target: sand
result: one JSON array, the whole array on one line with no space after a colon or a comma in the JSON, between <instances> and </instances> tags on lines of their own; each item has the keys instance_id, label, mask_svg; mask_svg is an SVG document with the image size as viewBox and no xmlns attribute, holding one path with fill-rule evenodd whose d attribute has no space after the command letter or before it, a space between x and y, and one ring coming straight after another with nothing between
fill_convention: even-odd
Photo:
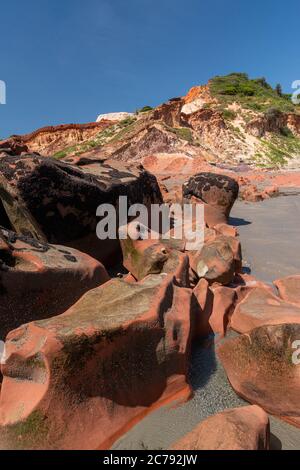
<instances>
[{"instance_id":1,"label":"sand","mask_svg":"<svg viewBox=\"0 0 300 470\"><path fill-rule=\"evenodd\" d=\"M217 359L213 346L209 348L202 344L196 344L193 349L192 362L190 372L190 379L194 392L194 397L188 402L180 406L174 407L162 408L148 416L141 422L133 428L116 443L113 448L120 450L137 450L141 449L154 450L168 449L172 444L189 432L200 422L207 417L227 408L242 406L247 404L237 396L228 382L224 369ZM235 205L232 214L231 223L237 226L240 234L246 265L253 275L268 283L277 278L300 272L300 196L284 196L257 203L247 203L238 201ZM271 422L271 449L300 449L300 430L270 416Z\"/></svg>"}]
</instances>

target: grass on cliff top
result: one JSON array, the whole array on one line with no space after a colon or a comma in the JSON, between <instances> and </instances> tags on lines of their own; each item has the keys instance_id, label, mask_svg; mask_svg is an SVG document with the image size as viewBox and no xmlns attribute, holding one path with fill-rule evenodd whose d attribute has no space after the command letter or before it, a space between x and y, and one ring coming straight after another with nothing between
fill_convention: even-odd
<instances>
[{"instance_id":1,"label":"grass on cliff top","mask_svg":"<svg viewBox=\"0 0 300 470\"><path fill-rule=\"evenodd\" d=\"M58 159L62 159L70 155L74 155L77 156L83 153L96 147L100 147L110 142L118 141L121 137L131 130L136 121L136 117L129 117L116 124L110 126L105 129L97 134L94 139L89 140L79 144L68 147L54 154L54 158Z\"/></svg>"},{"instance_id":2,"label":"grass on cliff top","mask_svg":"<svg viewBox=\"0 0 300 470\"><path fill-rule=\"evenodd\" d=\"M225 76L217 76L210 80L209 84L211 94L218 99L218 101L224 105L227 105L235 101L241 104L245 108L260 112L265 112L271 107L275 108L283 112L295 112L299 111L299 107L296 106L291 102L290 95L280 94L268 84L264 78L250 79L247 74L241 73L233 73Z\"/></svg>"}]
</instances>

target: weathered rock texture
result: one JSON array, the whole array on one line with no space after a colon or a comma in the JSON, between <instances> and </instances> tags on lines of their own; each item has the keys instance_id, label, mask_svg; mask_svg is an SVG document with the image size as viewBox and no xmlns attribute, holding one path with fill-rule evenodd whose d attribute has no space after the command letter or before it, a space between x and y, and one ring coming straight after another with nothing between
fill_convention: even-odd
<instances>
[{"instance_id":1,"label":"weathered rock texture","mask_svg":"<svg viewBox=\"0 0 300 470\"><path fill-rule=\"evenodd\" d=\"M172 275L155 275L148 277L140 283L130 283L117 279L88 292L69 310L62 315L51 319L31 323L9 334L6 344L6 363L2 365L3 381L0 402L0 448L45 449L106 449L124 432L152 409L173 399L185 399L191 394L187 381L188 360L190 351L191 327L191 290L176 286Z\"/></svg>"},{"instance_id":2,"label":"weathered rock texture","mask_svg":"<svg viewBox=\"0 0 300 470\"><path fill-rule=\"evenodd\" d=\"M14 233L0 228L0 339L4 339L8 332L29 321L48 318L62 313L73 304L87 291L108 281L109 277L103 265L89 256L76 250L62 246L49 245L24 236L18 236Z\"/></svg>"},{"instance_id":3,"label":"weathered rock texture","mask_svg":"<svg viewBox=\"0 0 300 470\"><path fill-rule=\"evenodd\" d=\"M110 263L110 259L119 249L119 244L117 240L108 240L100 241L96 235L96 227L101 218L96 216L98 206L105 203L113 204L117 208L119 196L128 196L128 204L141 203L148 205L155 202L161 202L161 194L155 177L140 167L113 162L111 163L95 162L91 164L82 162L80 167L72 166L65 163L31 154L20 157L4 156L0 159L0 197L2 201L2 213L6 213L14 230L18 233L28 235L51 243L67 245L88 253L101 261Z\"/></svg>"},{"instance_id":4,"label":"weathered rock texture","mask_svg":"<svg viewBox=\"0 0 300 470\"><path fill-rule=\"evenodd\" d=\"M46 156L50 156L57 152L58 152L69 146L78 144L92 138L104 129L112 124L111 120L101 120L101 122L94 122L82 124L64 124L56 126L50 126L41 128L29 134L21 135L14 135L4 141L0 141L0 148L12 148L15 152L19 154L22 152L37 152Z\"/></svg>"},{"instance_id":5,"label":"weathered rock texture","mask_svg":"<svg viewBox=\"0 0 300 470\"><path fill-rule=\"evenodd\" d=\"M217 348L217 352L226 371L229 380L236 393L251 403L259 405L269 413L283 418L287 416L290 420L294 417L300 417L300 406L299 402L300 390L300 364L296 364L293 358L295 352L294 343L300 339L300 324L282 324L265 326L255 329L248 333L233 339L226 340Z\"/></svg>"},{"instance_id":6,"label":"weathered rock texture","mask_svg":"<svg viewBox=\"0 0 300 470\"><path fill-rule=\"evenodd\" d=\"M229 284L233 279L235 274L239 272L241 267L241 249L240 242L232 237L220 235L213 240L205 243L202 249L194 254L190 255L191 265L192 268L199 278L205 278L210 283L218 282L219 283L225 285Z\"/></svg>"},{"instance_id":7,"label":"weathered rock texture","mask_svg":"<svg viewBox=\"0 0 300 470\"><path fill-rule=\"evenodd\" d=\"M231 318L231 328L241 333L244 333L253 329L254 328L265 325L272 325L284 323L300 323L300 306L298 306L283 300L273 294L270 289L266 289L263 287L257 287L250 290L243 300L238 304Z\"/></svg>"},{"instance_id":8,"label":"weathered rock texture","mask_svg":"<svg viewBox=\"0 0 300 470\"><path fill-rule=\"evenodd\" d=\"M274 283L278 290L279 294L280 297L284 300L288 302L297 303L295 304L300 304L300 275L293 275L295 276L290 276L274 281Z\"/></svg>"},{"instance_id":9,"label":"weathered rock texture","mask_svg":"<svg viewBox=\"0 0 300 470\"><path fill-rule=\"evenodd\" d=\"M197 426L194 430L178 442L171 448L175 450L269 450L270 430L268 415L258 406L248 406L234 409L230 409L210 417Z\"/></svg>"},{"instance_id":10,"label":"weathered rock texture","mask_svg":"<svg viewBox=\"0 0 300 470\"><path fill-rule=\"evenodd\" d=\"M184 199L190 199L194 197L202 201L205 205L205 220L208 226L214 226L221 223L227 223L229 215L234 203L238 196L239 192L239 184L233 179L227 176L211 173L201 173L190 178L188 182L183 185L183 195Z\"/></svg>"}]
</instances>

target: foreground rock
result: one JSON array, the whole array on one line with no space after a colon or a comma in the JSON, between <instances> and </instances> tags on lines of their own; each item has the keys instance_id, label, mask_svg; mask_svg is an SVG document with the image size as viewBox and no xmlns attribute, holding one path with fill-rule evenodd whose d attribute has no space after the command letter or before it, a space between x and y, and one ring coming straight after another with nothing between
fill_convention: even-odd
<instances>
[{"instance_id":1,"label":"foreground rock","mask_svg":"<svg viewBox=\"0 0 300 470\"><path fill-rule=\"evenodd\" d=\"M268 416L259 406L249 406L235 409L230 409L210 417L203 422L190 433L172 447L173 450L269 450L270 432L270 428Z\"/></svg>"},{"instance_id":2,"label":"foreground rock","mask_svg":"<svg viewBox=\"0 0 300 470\"><path fill-rule=\"evenodd\" d=\"M226 287L216 284L211 287L205 279L201 279L193 291L193 295L195 300L194 305L195 326L194 331L194 336L197 338L203 338L207 337L211 334L225 336L235 304L237 297L235 289Z\"/></svg>"},{"instance_id":3,"label":"foreground rock","mask_svg":"<svg viewBox=\"0 0 300 470\"><path fill-rule=\"evenodd\" d=\"M300 306L298 306L283 300L273 294L270 289L266 289L263 287L257 287L250 290L243 300L236 307L231 318L231 328L240 333L244 333L257 327L270 324L272 325L286 323L300 323Z\"/></svg>"},{"instance_id":4,"label":"foreground rock","mask_svg":"<svg viewBox=\"0 0 300 470\"><path fill-rule=\"evenodd\" d=\"M278 290L279 294L280 297L284 300L288 302L297 303L295 304L300 304L300 275L295 275L293 276L289 276L285 278L274 281L274 283Z\"/></svg>"},{"instance_id":5,"label":"foreground rock","mask_svg":"<svg viewBox=\"0 0 300 470\"><path fill-rule=\"evenodd\" d=\"M184 249L184 241L172 238L168 239L164 239L162 235L152 231L147 227L134 220L126 226L120 228L120 233L125 233L128 237L120 240L123 257L123 265L137 281L144 279L147 275L164 273L174 275L178 283L184 287L190 287L189 276L189 258L187 254L183 253ZM148 238L138 239L145 231L147 234Z\"/></svg>"},{"instance_id":6,"label":"foreground rock","mask_svg":"<svg viewBox=\"0 0 300 470\"><path fill-rule=\"evenodd\" d=\"M202 201L205 205L205 220L208 226L212 227L218 224L227 223L229 215L234 203L238 196L239 192L239 185L235 180L227 176L213 173L200 173L190 178L188 182L183 185L183 199L190 199L194 197Z\"/></svg>"},{"instance_id":7,"label":"foreground rock","mask_svg":"<svg viewBox=\"0 0 300 470\"><path fill-rule=\"evenodd\" d=\"M186 399L190 394L187 377L191 335L190 323L191 305L191 290L177 287L173 276L153 275L138 283L128 283L119 279L112 280L100 287L88 292L70 309L62 315L51 319L31 323L9 334L6 343L6 363L2 366L3 380L0 401L0 447L6 449L108 449L117 438L151 410L171 400Z\"/></svg>"},{"instance_id":8,"label":"foreground rock","mask_svg":"<svg viewBox=\"0 0 300 470\"><path fill-rule=\"evenodd\" d=\"M235 273L239 272L241 268L242 258L240 241L232 237L228 237L221 235L212 240L207 242L199 252L190 255L191 263L191 267L200 279L204 278L211 284L215 282L225 285L229 284L233 280Z\"/></svg>"},{"instance_id":9,"label":"foreground rock","mask_svg":"<svg viewBox=\"0 0 300 470\"><path fill-rule=\"evenodd\" d=\"M95 215L99 204L108 203L117 207L119 195L128 196L128 204L141 203L148 205L157 202L161 202L161 194L155 177L147 172L143 168L114 162L108 163L94 162L88 165L81 164L80 168L50 159L31 154L20 157L2 156L0 160L0 198L3 204L2 214L6 213L14 230L19 234L28 235L41 240L73 247L89 254L102 262L112 264L112 258L121 251L117 240L98 240L96 233L96 227L101 218Z\"/></svg>"},{"instance_id":10,"label":"foreground rock","mask_svg":"<svg viewBox=\"0 0 300 470\"><path fill-rule=\"evenodd\" d=\"M4 339L8 332L29 321L51 317L62 313L73 304L87 291L108 281L109 277L103 265L89 256L76 250L60 246L49 245L27 237L19 236L12 232L0 228L0 291L1 295L0 310L0 339Z\"/></svg>"},{"instance_id":11,"label":"foreground rock","mask_svg":"<svg viewBox=\"0 0 300 470\"><path fill-rule=\"evenodd\" d=\"M249 402L260 406L269 413L283 418L287 416L291 421L293 417L300 417L300 405L299 401L300 391L300 365L294 360L295 350L295 343L300 337L300 324L282 324L265 326L255 329L248 333L233 339L226 340L218 347L217 352L226 371L229 380L236 393Z\"/></svg>"}]
</instances>

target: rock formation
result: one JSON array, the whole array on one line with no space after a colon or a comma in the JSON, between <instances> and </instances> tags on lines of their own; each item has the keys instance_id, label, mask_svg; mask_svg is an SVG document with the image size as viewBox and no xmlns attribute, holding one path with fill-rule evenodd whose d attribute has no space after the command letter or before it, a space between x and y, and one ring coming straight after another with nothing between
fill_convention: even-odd
<instances>
[{"instance_id":1,"label":"rock formation","mask_svg":"<svg viewBox=\"0 0 300 470\"><path fill-rule=\"evenodd\" d=\"M239 187L236 181L229 177L212 173L201 173L194 176L183 186L183 198L188 200L194 197L202 201L205 205L205 219L208 226L214 226L221 223L227 223L233 205L239 194Z\"/></svg>"},{"instance_id":2,"label":"rock formation","mask_svg":"<svg viewBox=\"0 0 300 470\"><path fill-rule=\"evenodd\" d=\"M63 315L46 320L31 323L11 333L7 338L5 363L2 367L3 379L0 402L0 448L45 449L107 449L116 438L152 409L173 399L187 399L190 394L187 377L191 338L190 334L191 290L177 286L172 276L154 275L145 278L142 282L131 284L117 278L87 293Z\"/></svg>"},{"instance_id":3,"label":"rock formation","mask_svg":"<svg viewBox=\"0 0 300 470\"><path fill-rule=\"evenodd\" d=\"M204 421L191 432L172 447L172 450L182 450L186 451L205 450L268 450L270 438L269 420L267 415L262 409L257 406L250 406L233 409L230 409L209 418Z\"/></svg>"},{"instance_id":4,"label":"rock formation","mask_svg":"<svg viewBox=\"0 0 300 470\"><path fill-rule=\"evenodd\" d=\"M287 323L300 323L300 305L298 306L283 300L276 296L269 290L262 287L258 287L254 289L251 289L244 299L238 304L231 318L231 327L240 333L245 333L259 326L280 324Z\"/></svg>"},{"instance_id":5,"label":"rock formation","mask_svg":"<svg viewBox=\"0 0 300 470\"><path fill-rule=\"evenodd\" d=\"M0 339L4 339L8 332L27 322L51 317L62 313L73 304L87 291L108 281L109 277L103 265L91 257L74 249L62 246L50 245L25 236L18 236L13 232L0 228L0 291L1 295L0 312Z\"/></svg>"},{"instance_id":6,"label":"rock formation","mask_svg":"<svg viewBox=\"0 0 300 470\"><path fill-rule=\"evenodd\" d=\"M34 154L20 156L13 156L7 155L0 157L0 198L2 202L2 214L6 213L12 228L19 234L28 235L43 241L55 244L61 244L81 250L110 265L119 250L119 244L117 240L98 240L96 233L96 227L101 218L96 216L98 205L110 203L117 208L119 196L127 196L129 205L136 203L142 203L146 204L162 202L161 195L156 179L141 167L112 162L95 162L85 165L75 166L38 156ZM104 250L101 245L106 245Z\"/></svg>"},{"instance_id":7,"label":"rock formation","mask_svg":"<svg viewBox=\"0 0 300 470\"><path fill-rule=\"evenodd\" d=\"M285 324L262 326L236 338L226 340L219 346L217 351L227 373L231 385L238 394L249 402L260 406L269 413L283 418L287 417L290 421L295 417L299 420L300 412L299 401L300 385L299 364L294 363L293 358L295 351L292 344L300 338L300 324Z\"/></svg>"},{"instance_id":8,"label":"rock formation","mask_svg":"<svg viewBox=\"0 0 300 470\"><path fill-rule=\"evenodd\" d=\"M201 422L190 434L175 444L174 449L269 449L269 413L300 427L299 390L299 356L295 349L300 337L300 274L275 281L272 287L244 273L238 229L230 225L231 208L238 197L250 203L280 195L285 188L300 188L300 171L275 171L278 167L296 164L300 148L300 109L278 94L262 79L250 79L245 73L213 78L207 85L193 87L185 97L174 98L154 108L146 107L132 115L120 113L99 116L99 122L82 125L74 124L44 128L24 136L15 136L0 142L0 341L6 337L5 347L1 349L0 449L109 449L116 440L155 408L190 398L189 372L192 341L215 344L230 383L237 394L255 406L226 410ZM204 221L199 226L196 217L182 223L181 229L200 230L204 242L191 249L186 231L176 239L176 214L167 213L170 227L156 226L152 216L143 224L132 216L123 218L119 196L127 196L127 205L174 203L181 209L185 202L204 209ZM99 240L98 223L106 217L96 210L102 204L110 204L116 213L116 237ZM120 228L127 236L117 238ZM147 230L148 238L140 236Z\"/></svg>"}]
</instances>

